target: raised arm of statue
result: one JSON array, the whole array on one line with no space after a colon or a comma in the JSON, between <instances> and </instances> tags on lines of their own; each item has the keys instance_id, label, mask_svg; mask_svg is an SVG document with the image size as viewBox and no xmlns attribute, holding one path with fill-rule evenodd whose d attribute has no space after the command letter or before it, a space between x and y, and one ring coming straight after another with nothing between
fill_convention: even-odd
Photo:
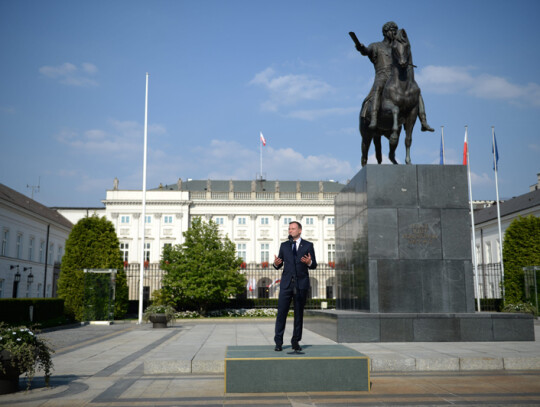
<instances>
[{"instance_id":1,"label":"raised arm of statue","mask_svg":"<svg viewBox=\"0 0 540 407\"><path fill-rule=\"evenodd\" d=\"M370 56L370 49L366 47L365 46L365 45L360 42L359 41L354 32L349 32L349 34L355 44L356 49L363 55L366 56Z\"/></svg>"}]
</instances>

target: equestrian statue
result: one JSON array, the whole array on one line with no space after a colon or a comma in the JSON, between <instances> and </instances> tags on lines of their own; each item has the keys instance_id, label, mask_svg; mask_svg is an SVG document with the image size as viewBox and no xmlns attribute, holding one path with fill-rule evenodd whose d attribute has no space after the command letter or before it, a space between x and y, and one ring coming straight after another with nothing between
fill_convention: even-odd
<instances>
[{"instance_id":1,"label":"equestrian statue","mask_svg":"<svg viewBox=\"0 0 540 407\"><path fill-rule=\"evenodd\" d=\"M390 146L389 158L392 163L397 164L395 153L398 144L401 128L405 128L406 164L411 164L410 147L412 143L412 133L417 117L421 120L421 131L435 131L427 123L424 103L419 86L415 81L410 42L404 29L399 29L394 21L384 24L382 31L384 38L382 42L371 43L368 47L359 42L354 32L349 33L354 42L358 51L363 55L368 56L375 69L375 80L370 92L362 104L359 127L362 138L362 167L367 164L369 148L372 140L375 146L377 160L380 165L382 161L381 144L381 136L388 137Z\"/></svg>"}]
</instances>

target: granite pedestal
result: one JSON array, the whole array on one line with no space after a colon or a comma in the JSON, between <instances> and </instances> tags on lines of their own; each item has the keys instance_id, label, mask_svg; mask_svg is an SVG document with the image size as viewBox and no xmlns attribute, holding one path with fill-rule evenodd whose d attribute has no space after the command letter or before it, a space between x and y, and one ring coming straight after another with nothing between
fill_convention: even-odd
<instances>
[{"instance_id":1,"label":"granite pedestal","mask_svg":"<svg viewBox=\"0 0 540 407\"><path fill-rule=\"evenodd\" d=\"M473 269L471 259L471 236L466 167L461 165L366 165L348 184L335 199L337 302L337 309L348 313L309 313L315 320L306 319L306 327L317 332L334 325L337 331L329 336L341 342L377 341L457 341L534 340L533 319L526 316L475 313L473 278Z\"/></svg>"}]
</instances>

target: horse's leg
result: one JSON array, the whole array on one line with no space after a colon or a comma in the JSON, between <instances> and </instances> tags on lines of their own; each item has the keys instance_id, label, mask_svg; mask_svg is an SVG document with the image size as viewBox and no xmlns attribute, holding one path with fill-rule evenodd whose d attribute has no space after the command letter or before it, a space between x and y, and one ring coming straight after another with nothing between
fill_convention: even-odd
<instances>
[{"instance_id":1,"label":"horse's leg","mask_svg":"<svg viewBox=\"0 0 540 407\"><path fill-rule=\"evenodd\" d=\"M367 164L369 148L371 143L372 135L370 130L366 127L365 119L361 117L360 119L360 123L359 127L362 139L362 146L361 144L362 151L361 164L363 168Z\"/></svg>"},{"instance_id":2,"label":"horse's leg","mask_svg":"<svg viewBox=\"0 0 540 407\"><path fill-rule=\"evenodd\" d=\"M382 163L382 159L381 142L381 136L380 134L376 134L373 140L375 148L377 162L380 164Z\"/></svg>"},{"instance_id":3,"label":"horse's leg","mask_svg":"<svg viewBox=\"0 0 540 407\"><path fill-rule=\"evenodd\" d=\"M398 121L399 111L399 107L395 105L394 104L391 108L392 115L393 119L392 134L390 137L390 142L396 141L396 145L399 138L399 136L398 132L400 125L399 127Z\"/></svg>"},{"instance_id":4,"label":"horse's leg","mask_svg":"<svg viewBox=\"0 0 540 407\"><path fill-rule=\"evenodd\" d=\"M407 164L411 164L410 152L410 148L412 144L412 136L413 130L418 112L418 109L413 109L411 113L406 121L405 126L406 137L405 138L406 155L405 162Z\"/></svg>"},{"instance_id":5,"label":"horse's leg","mask_svg":"<svg viewBox=\"0 0 540 407\"><path fill-rule=\"evenodd\" d=\"M389 157L390 161L394 164L398 164L398 163L395 158L395 152L397 148L399 140L399 136L401 131L401 126L396 133L392 132L392 137L395 133L397 136L394 140L391 136L389 139L389 148L390 146Z\"/></svg>"},{"instance_id":6,"label":"horse's leg","mask_svg":"<svg viewBox=\"0 0 540 407\"><path fill-rule=\"evenodd\" d=\"M370 146L372 140L372 136L369 134L367 134L362 136L362 157L361 161L362 167L366 165L368 160L368 154Z\"/></svg>"}]
</instances>

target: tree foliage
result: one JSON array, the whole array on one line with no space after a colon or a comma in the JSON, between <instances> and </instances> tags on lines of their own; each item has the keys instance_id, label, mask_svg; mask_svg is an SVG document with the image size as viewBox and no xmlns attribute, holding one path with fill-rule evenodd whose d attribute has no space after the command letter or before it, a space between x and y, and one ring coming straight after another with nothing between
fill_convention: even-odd
<instances>
[{"instance_id":1,"label":"tree foliage","mask_svg":"<svg viewBox=\"0 0 540 407\"><path fill-rule=\"evenodd\" d=\"M526 217L519 217L512 222L505 232L503 248L504 269L505 301L506 304L516 304L524 302L524 278L523 267L540 265L540 218L531 215Z\"/></svg>"},{"instance_id":2,"label":"tree foliage","mask_svg":"<svg viewBox=\"0 0 540 407\"><path fill-rule=\"evenodd\" d=\"M104 217L100 217L94 216L81 219L73 228L66 242L65 253L62 259L60 276L58 282L58 296L64 299L66 313L82 321L84 317L84 269L116 269L116 290L114 316L121 319L127 311L128 301L128 287L118 240L113 224Z\"/></svg>"},{"instance_id":3,"label":"tree foliage","mask_svg":"<svg viewBox=\"0 0 540 407\"><path fill-rule=\"evenodd\" d=\"M220 303L244 291L245 279L238 271L242 261L236 258L235 246L227 236L221 240L217 224L212 221L204 222L199 218L194 218L191 227L183 234L185 243L172 247L168 246L164 248L161 267L165 272L160 298L165 298L180 309L197 309L204 314L212 304Z\"/></svg>"}]
</instances>

